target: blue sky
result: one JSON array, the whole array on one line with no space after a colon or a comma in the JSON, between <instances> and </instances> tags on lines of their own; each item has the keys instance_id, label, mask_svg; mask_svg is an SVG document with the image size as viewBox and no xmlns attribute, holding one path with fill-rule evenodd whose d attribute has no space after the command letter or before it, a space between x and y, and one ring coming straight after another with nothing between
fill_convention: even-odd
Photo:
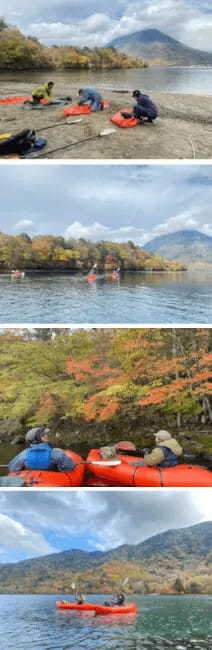
<instances>
[{"instance_id":1,"label":"blue sky","mask_svg":"<svg viewBox=\"0 0 212 650\"><path fill-rule=\"evenodd\" d=\"M92 490L40 491L34 490L0 491L0 563L14 562L25 559L44 555L74 548L90 551L95 550L107 550L125 543L138 543L155 534L171 528L178 528L187 526L211 519L211 494L209 489L171 490L158 491L156 496L155 490L133 490L120 491Z\"/></svg>"},{"instance_id":2,"label":"blue sky","mask_svg":"<svg viewBox=\"0 0 212 650\"><path fill-rule=\"evenodd\" d=\"M103 240L124 241L132 240L141 245L156 236L184 229L196 229L212 236L211 204L212 200L212 167L208 165L108 165L88 165L19 165L1 165L0 184L1 205L0 210L0 230L15 235L25 231L31 236L39 234L55 234L77 238L82 237L95 241Z\"/></svg>"},{"instance_id":3,"label":"blue sky","mask_svg":"<svg viewBox=\"0 0 212 650\"><path fill-rule=\"evenodd\" d=\"M35 35L47 44L61 44L68 43L83 46L103 45L116 37L147 28L157 28L193 47L211 51L212 47L211 33L212 29L212 15L211 0L117 0L113 2L109 0L35 0L31 3L27 0L1 0L1 13L10 24L15 24L27 34Z\"/></svg>"}]
</instances>

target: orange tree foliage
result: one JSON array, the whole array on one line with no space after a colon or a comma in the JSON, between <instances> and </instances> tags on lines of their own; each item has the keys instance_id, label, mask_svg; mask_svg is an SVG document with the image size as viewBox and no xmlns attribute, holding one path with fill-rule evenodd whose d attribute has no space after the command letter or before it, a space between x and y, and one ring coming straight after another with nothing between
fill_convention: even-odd
<instances>
[{"instance_id":1,"label":"orange tree foliage","mask_svg":"<svg viewBox=\"0 0 212 650\"><path fill-rule=\"evenodd\" d=\"M176 335L173 330L147 329L135 329L113 330L106 361L104 352L102 356L93 354L82 359L70 358L67 363L67 373L71 375L74 380L86 383L88 391L83 408L84 415L87 420L93 420L97 418L104 420L110 419L130 403L143 409L149 407L166 408L176 414L178 410L195 415L202 411L202 400L212 392L212 355L207 346L211 344L211 337L204 337L200 329L190 333L189 348L188 343L183 341L182 330Z\"/></svg>"},{"instance_id":2,"label":"orange tree foliage","mask_svg":"<svg viewBox=\"0 0 212 650\"><path fill-rule=\"evenodd\" d=\"M44 330L37 328L36 333L32 330L8 330L2 330L0 350L0 421L19 418L31 426L41 421L58 424L60 420L74 420L88 422L114 422L115 426L125 419L131 422L138 417L155 424L157 411L159 419L174 419L181 414L182 422L191 421L195 427L199 421L212 422L212 330L208 329L124 328L79 330L59 332L48 338L43 338Z\"/></svg>"}]
</instances>

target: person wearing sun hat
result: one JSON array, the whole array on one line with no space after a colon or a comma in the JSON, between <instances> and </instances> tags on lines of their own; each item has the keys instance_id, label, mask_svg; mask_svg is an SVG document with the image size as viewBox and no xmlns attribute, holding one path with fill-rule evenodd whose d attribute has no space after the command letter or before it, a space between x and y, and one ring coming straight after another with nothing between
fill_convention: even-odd
<instances>
[{"instance_id":1,"label":"person wearing sun hat","mask_svg":"<svg viewBox=\"0 0 212 650\"><path fill-rule=\"evenodd\" d=\"M137 461L130 463L136 466L156 466L162 468L174 467L179 463L179 459L183 452L183 449L175 438L173 438L169 432L165 430L159 430L154 434L156 445L150 453L145 453L143 461Z\"/></svg>"}]
</instances>

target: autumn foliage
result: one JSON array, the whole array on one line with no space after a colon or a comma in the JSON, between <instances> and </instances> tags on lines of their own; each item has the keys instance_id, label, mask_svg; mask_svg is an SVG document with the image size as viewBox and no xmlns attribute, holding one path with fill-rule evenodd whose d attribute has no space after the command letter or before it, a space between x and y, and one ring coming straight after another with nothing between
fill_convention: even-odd
<instances>
[{"instance_id":1,"label":"autumn foliage","mask_svg":"<svg viewBox=\"0 0 212 650\"><path fill-rule=\"evenodd\" d=\"M42 421L58 429L66 427L72 432L75 425L79 435L89 427L96 427L95 431L113 427L120 439L120 432L129 431L132 441L135 429L155 427L191 427L192 431L200 426L211 425L212 419L212 330L197 328L193 329L127 328L50 331L40 328L36 330L3 330L0 337L0 431L10 421L21 420L23 430ZM208 450L212 447L209 433L206 442Z\"/></svg>"}]
</instances>

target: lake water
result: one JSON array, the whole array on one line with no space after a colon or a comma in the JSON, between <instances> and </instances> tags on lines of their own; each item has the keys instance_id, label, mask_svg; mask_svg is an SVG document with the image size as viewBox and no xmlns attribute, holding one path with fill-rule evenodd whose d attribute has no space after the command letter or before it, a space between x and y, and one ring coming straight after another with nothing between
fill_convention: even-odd
<instances>
[{"instance_id":1,"label":"lake water","mask_svg":"<svg viewBox=\"0 0 212 650\"><path fill-rule=\"evenodd\" d=\"M76 614L66 611L55 610L55 601L65 596L60 594L56 596L24 595L0 596L1 617L0 628L0 635L2 639L2 650L141 650L164 650L168 647L172 650L198 650L211 650L212 644L212 628L211 615L212 597L189 597L131 596L130 600L137 603L140 612L135 616L95 616ZM91 595L88 602L103 602L108 596L97 596ZM66 600L73 598L66 595Z\"/></svg>"},{"instance_id":2,"label":"lake water","mask_svg":"<svg viewBox=\"0 0 212 650\"><path fill-rule=\"evenodd\" d=\"M161 92L199 94L212 95L212 67L200 66L166 67L154 66L145 69L139 68L116 70L101 71L90 70L58 72L54 71L22 72L13 71L15 72L0 73L0 96L4 94L4 87L5 83L11 84L15 83L16 91L17 95L19 87L24 85L22 84L39 85L45 81L49 76L54 78L57 88L58 84L62 87L66 86L68 91L68 85L79 87L88 86L93 86L103 89L123 89L132 90L136 88L141 88L147 92Z\"/></svg>"},{"instance_id":3,"label":"lake water","mask_svg":"<svg viewBox=\"0 0 212 650\"><path fill-rule=\"evenodd\" d=\"M14 280L8 275L0 275L0 323L15 324L29 323L100 324L181 324L189 323L202 324L212 324L212 272L179 272L177 273L127 273L118 280L112 280L110 276L100 276L94 281L90 283L85 276L66 274L54 275L49 273L43 274L27 274L23 280Z\"/></svg>"}]
</instances>

